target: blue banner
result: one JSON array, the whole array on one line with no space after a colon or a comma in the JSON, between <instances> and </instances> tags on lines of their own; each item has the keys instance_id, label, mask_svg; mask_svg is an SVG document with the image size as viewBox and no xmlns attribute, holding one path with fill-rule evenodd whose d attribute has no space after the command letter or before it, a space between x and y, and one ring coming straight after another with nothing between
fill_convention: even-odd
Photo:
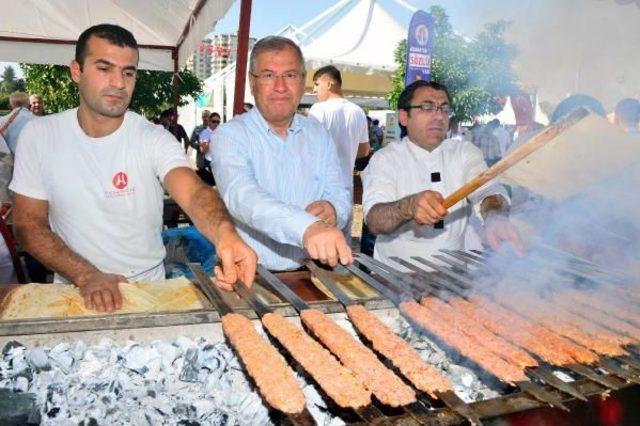
<instances>
[{"instance_id":1,"label":"blue banner","mask_svg":"<svg viewBox=\"0 0 640 426\"><path fill-rule=\"evenodd\" d=\"M202 108L209 106L209 103L211 99L212 91L206 91L196 98L195 102L197 106L197 107Z\"/></svg>"},{"instance_id":2,"label":"blue banner","mask_svg":"<svg viewBox=\"0 0 640 426\"><path fill-rule=\"evenodd\" d=\"M406 67L405 78L405 86L406 86L417 80L431 80L431 66L433 42L434 30L434 23L431 15L420 10L415 12L410 22L407 41Z\"/></svg>"}]
</instances>

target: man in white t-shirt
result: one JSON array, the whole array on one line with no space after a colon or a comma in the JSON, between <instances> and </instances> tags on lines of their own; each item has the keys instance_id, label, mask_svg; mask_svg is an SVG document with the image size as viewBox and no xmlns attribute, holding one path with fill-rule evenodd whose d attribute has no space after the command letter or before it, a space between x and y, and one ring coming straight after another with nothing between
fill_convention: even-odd
<instances>
[{"instance_id":1,"label":"man in white t-shirt","mask_svg":"<svg viewBox=\"0 0 640 426\"><path fill-rule=\"evenodd\" d=\"M11 189L14 193L14 229L20 245L56 273L56 281L68 281L78 286L87 306L104 312L120 308L123 300L117 283L129 280L155 280L164 278L163 260L165 252L161 237L164 187L190 217L198 228L216 247L222 266L215 271L217 285L227 288L239 279L250 285L255 273L256 255L238 236L226 208L217 194L201 182L190 167L184 152L169 132L127 109L135 86L139 55L136 40L130 32L120 26L101 24L83 31L76 45L76 55L70 66L72 79L79 85L80 107L30 121L20 134Z\"/></svg>"},{"instance_id":2,"label":"man in white t-shirt","mask_svg":"<svg viewBox=\"0 0 640 426\"><path fill-rule=\"evenodd\" d=\"M410 256L428 256L435 253L440 249L463 249L465 232L471 208L483 218L486 240L493 248L498 248L505 242L510 242L517 251L523 251L518 232L508 220L508 197L502 185L487 184L447 211L443 205L443 194L451 194L487 168L480 150L471 143L457 139L445 139L452 113L450 98L445 87L437 83L420 80L408 85L400 96L398 103L400 124L406 128L407 134L401 141L388 145L374 154L362 175L363 183L363 211L366 222L371 232L378 235L373 256L386 263L391 263L391 257L395 256L411 261ZM400 265L392 264L400 269Z\"/></svg>"},{"instance_id":3,"label":"man in white t-shirt","mask_svg":"<svg viewBox=\"0 0 640 426\"><path fill-rule=\"evenodd\" d=\"M314 89L319 101L310 108L309 115L319 120L329 131L337 150L344 181L346 187L353 195L353 170L356 158L366 157L370 150L369 142L368 125L364 111L359 106L343 98L341 72L335 67L330 65L318 69L313 75Z\"/></svg>"}]
</instances>

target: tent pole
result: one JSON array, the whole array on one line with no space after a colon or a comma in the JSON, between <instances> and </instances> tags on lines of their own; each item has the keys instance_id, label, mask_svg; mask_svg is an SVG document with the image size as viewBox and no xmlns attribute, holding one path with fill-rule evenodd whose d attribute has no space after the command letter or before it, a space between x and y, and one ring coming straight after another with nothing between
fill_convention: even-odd
<instances>
[{"instance_id":1,"label":"tent pole","mask_svg":"<svg viewBox=\"0 0 640 426\"><path fill-rule=\"evenodd\" d=\"M177 111L179 100L179 80L178 73L179 69L178 56L178 50L176 47L172 52L172 58L174 61L174 66L172 80L172 96L173 108Z\"/></svg>"},{"instance_id":2,"label":"tent pole","mask_svg":"<svg viewBox=\"0 0 640 426\"><path fill-rule=\"evenodd\" d=\"M241 5L238 34L238 41L236 65L235 85L234 94L234 106L233 110L235 116L244 112L244 97L245 89L248 51L252 0L241 0Z\"/></svg>"}]
</instances>

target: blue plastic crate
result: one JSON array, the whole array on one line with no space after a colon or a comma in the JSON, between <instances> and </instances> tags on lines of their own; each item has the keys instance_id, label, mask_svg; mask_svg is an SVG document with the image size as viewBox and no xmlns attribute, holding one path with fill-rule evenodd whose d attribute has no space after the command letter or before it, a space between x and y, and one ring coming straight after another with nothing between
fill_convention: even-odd
<instances>
[{"instance_id":1,"label":"blue plastic crate","mask_svg":"<svg viewBox=\"0 0 640 426\"><path fill-rule=\"evenodd\" d=\"M165 262L166 278L172 278L183 276L191 278L192 274L188 267L188 263L193 262L201 264L203 269L209 274L212 274L214 267L218 261L214 245L210 242L193 226L187 227L171 228L162 232L163 242L167 250L167 255Z\"/></svg>"}]
</instances>

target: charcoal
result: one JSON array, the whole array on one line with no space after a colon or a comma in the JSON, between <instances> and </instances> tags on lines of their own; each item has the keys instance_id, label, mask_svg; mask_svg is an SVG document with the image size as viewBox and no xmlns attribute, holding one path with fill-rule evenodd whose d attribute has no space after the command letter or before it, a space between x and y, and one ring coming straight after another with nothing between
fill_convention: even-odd
<instances>
[{"instance_id":1,"label":"charcoal","mask_svg":"<svg viewBox=\"0 0 640 426\"><path fill-rule=\"evenodd\" d=\"M87 351L83 360L77 363L76 370L80 378L84 380L88 380L94 377L103 376L109 376L107 371L110 367L110 364L104 359L98 358L93 351Z\"/></svg>"},{"instance_id":2,"label":"charcoal","mask_svg":"<svg viewBox=\"0 0 640 426\"><path fill-rule=\"evenodd\" d=\"M36 401L36 396L32 393L17 393L7 389L0 389L0 424L5 425L18 425L40 424L40 416Z\"/></svg>"},{"instance_id":3,"label":"charcoal","mask_svg":"<svg viewBox=\"0 0 640 426\"><path fill-rule=\"evenodd\" d=\"M75 342L73 347L72 350L74 359L83 359L86 351L87 349L87 345L81 340Z\"/></svg>"},{"instance_id":4,"label":"charcoal","mask_svg":"<svg viewBox=\"0 0 640 426\"><path fill-rule=\"evenodd\" d=\"M192 406L194 407L195 411L195 417L201 419L201 420L210 415L216 410L216 405L214 401L209 399L200 399L193 402Z\"/></svg>"},{"instance_id":5,"label":"charcoal","mask_svg":"<svg viewBox=\"0 0 640 426\"><path fill-rule=\"evenodd\" d=\"M2 354L4 355L8 355L14 348L24 348L24 346L22 343L15 341L10 341L5 344L5 345L2 350Z\"/></svg>"},{"instance_id":6,"label":"charcoal","mask_svg":"<svg viewBox=\"0 0 640 426\"><path fill-rule=\"evenodd\" d=\"M189 349L196 347L197 347L197 343L190 339L184 336L180 336L175 340L175 345L184 353Z\"/></svg>"},{"instance_id":7,"label":"charcoal","mask_svg":"<svg viewBox=\"0 0 640 426\"><path fill-rule=\"evenodd\" d=\"M68 345L61 343L52 348L49 353L49 357L52 364L54 364L62 371L66 374L70 373L75 361L73 354L70 349Z\"/></svg>"},{"instance_id":8,"label":"charcoal","mask_svg":"<svg viewBox=\"0 0 640 426\"><path fill-rule=\"evenodd\" d=\"M182 355L182 350L178 346L161 341L153 342L154 349L160 354L161 358L161 363L163 371L170 371L172 366L178 357Z\"/></svg>"},{"instance_id":9,"label":"charcoal","mask_svg":"<svg viewBox=\"0 0 640 426\"><path fill-rule=\"evenodd\" d=\"M157 350L153 348L147 348L140 345L133 345L125 355L125 359L124 366L130 370L134 371L142 375L146 375L148 372L152 377L156 377L161 365L161 357Z\"/></svg>"},{"instance_id":10,"label":"charcoal","mask_svg":"<svg viewBox=\"0 0 640 426\"><path fill-rule=\"evenodd\" d=\"M186 354L184 357L184 364L181 372L179 378L181 381L194 382L198 381L200 366L198 359L198 354L199 350L196 348L192 348L187 350Z\"/></svg>"},{"instance_id":11,"label":"charcoal","mask_svg":"<svg viewBox=\"0 0 640 426\"><path fill-rule=\"evenodd\" d=\"M13 375L0 380L0 391L29 391L36 395L36 416L41 414L45 424L94 425L109 419L109 424L129 424L144 425L177 424L193 425L228 424L251 425L270 424L269 413L261 398L250 385L231 349L223 343L211 344L202 339L196 341L179 337L175 342L156 341L151 344L132 342L119 347L109 340L104 338L98 345L88 346L80 341L70 345L62 343L52 348L41 347L31 349L16 345L7 348L6 354L0 358L0 373ZM26 378L16 375L14 367L23 372L33 371L33 382L29 383Z\"/></svg>"},{"instance_id":12,"label":"charcoal","mask_svg":"<svg viewBox=\"0 0 640 426\"><path fill-rule=\"evenodd\" d=\"M48 418L55 418L58 414L60 412L60 408L58 407L54 407L49 410L48 410L46 414Z\"/></svg>"},{"instance_id":13,"label":"charcoal","mask_svg":"<svg viewBox=\"0 0 640 426\"><path fill-rule=\"evenodd\" d=\"M26 359L26 352L24 347L16 347L11 349L10 349L6 355L6 359L8 360L9 367L12 371L12 375L17 375L24 370L29 369L29 365Z\"/></svg>"},{"instance_id":14,"label":"charcoal","mask_svg":"<svg viewBox=\"0 0 640 426\"><path fill-rule=\"evenodd\" d=\"M47 371L51 368L48 355L44 349L40 347L28 351L26 357L31 367L37 371Z\"/></svg>"},{"instance_id":15,"label":"charcoal","mask_svg":"<svg viewBox=\"0 0 640 426\"><path fill-rule=\"evenodd\" d=\"M215 346L209 345L204 347L202 351L199 354L198 360L201 370L201 381L210 380L219 380L224 373L227 364L223 356Z\"/></svg>"},{"instance_id":16,"label":"charcoal","mask_svg":"<svg viewBox=\"0 0 640 426\"><path fill-rule=\"evenodd\" d=\"M95 418L91 417L89 419L81 421L79 424L79 426L98 426L99 423L98 422Z\"/></svg>"},{"instance_id":17,"label":"charcoal","mask_svg":"<svg viewBox=\"0 0 640 426\"><path fill-rule=\"evenodd\" d=\"M15 378L13 388L14 386L14 390L20 392L25 393L28 391L29 385L29 381L26 377L22 376L19 376Z\"/></svg>"},{"instance_id":18,"label":"charcoal","mask_svg":"<svg viewBox=\"0 0 640 426\"><path fill-rule=\"evenodd\" d=\"M177 403L173 408L173 413L177 416L183 418L192 418L196 417L196 409L193 405L189 405L184 403Z\"/></svg>"},{"instance_id":19,"label":"charcoal","mask_svg":"<svg viewBox=\"0 0 640 426\"><path fill-rule=\"evenodd\" d=\"M108 390L109 392L113 393L116 397L120 395L122 391L122 385L119 381L115 380L114 380L109 383Z\"/></svg>"}]
</instances>

